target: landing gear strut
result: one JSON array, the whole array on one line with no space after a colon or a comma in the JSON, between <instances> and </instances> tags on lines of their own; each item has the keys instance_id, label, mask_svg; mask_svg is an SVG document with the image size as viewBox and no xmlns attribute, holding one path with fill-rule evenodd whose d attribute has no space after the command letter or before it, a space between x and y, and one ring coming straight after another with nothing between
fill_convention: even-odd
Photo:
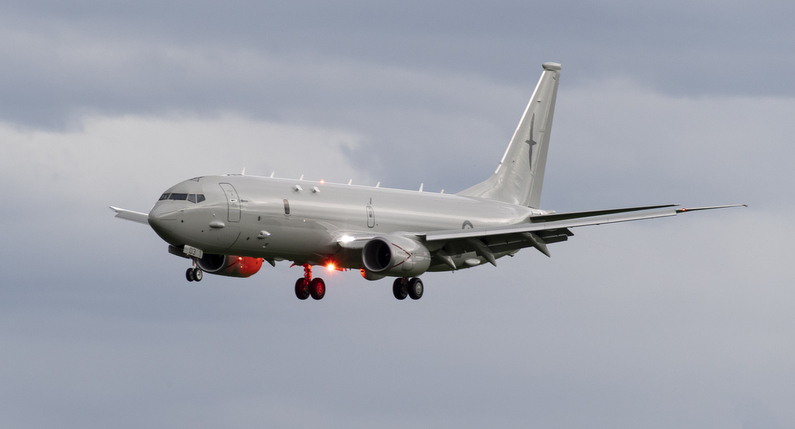
<instances>
[{"instance_id":1,"label":"landing gear strut","mask_svg":"<svg viewBox=\"0 0 795 429\"><path fill-rule=\"evenodd\" d=\"M416 301L422 297L424 290L424 286L422 282L419 278L410 278L396 278L393 284L393 294L397 300L404 300L407 296Z\"/></svg>"},{"instance_id":2,"label":"landing gear strut","mask_svg":"<svg viewBox=\"0 0 795 429\"><path fill-rule=\"evenodd\" d=\"M312 267L308 264L304 264L304 277L298 279L295 284L295 293L298 299L305 300L311 295L313 299L318 300L322 299L325 295L326 289L324 281L320 278L312 278Z\"/></svg>"}]
</instances>

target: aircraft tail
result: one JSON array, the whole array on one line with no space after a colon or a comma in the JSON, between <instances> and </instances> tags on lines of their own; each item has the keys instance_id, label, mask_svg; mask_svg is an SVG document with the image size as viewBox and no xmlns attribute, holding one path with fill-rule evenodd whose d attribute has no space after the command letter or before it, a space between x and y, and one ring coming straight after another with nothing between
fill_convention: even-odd
<instances>
[{"instance_id":1,"label":"aircraft tail","mask_svg":"<svg viewBox=\"0 0 795 429\"><path fill-rule=\"evenodd\" d=\"M543 64L544 71L539 81L506 151L494 174L486 180L458 193L458 195L478 197L538 208L540 201L544 174L561 66L560 64L547 62Z\"/></svg>"}]
</instances>

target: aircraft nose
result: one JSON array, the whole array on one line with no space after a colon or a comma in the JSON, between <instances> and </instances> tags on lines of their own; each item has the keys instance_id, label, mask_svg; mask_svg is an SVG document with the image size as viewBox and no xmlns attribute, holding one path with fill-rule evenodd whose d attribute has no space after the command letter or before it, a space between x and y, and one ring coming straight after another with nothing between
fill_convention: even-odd
<instances>
[{"instance_id":1,"label":"aircraft nose","mask_svg":"<svg viewBox=\"0 0 795 429\"><path fill-rule=\"evenodd\" d=\"M157 231L169 231L173 230L176 224L176 211L169 211L163 210L161 206L157 206L151 210L148 216L148 221L151 227Z\"/></svg>"}]
</instances>

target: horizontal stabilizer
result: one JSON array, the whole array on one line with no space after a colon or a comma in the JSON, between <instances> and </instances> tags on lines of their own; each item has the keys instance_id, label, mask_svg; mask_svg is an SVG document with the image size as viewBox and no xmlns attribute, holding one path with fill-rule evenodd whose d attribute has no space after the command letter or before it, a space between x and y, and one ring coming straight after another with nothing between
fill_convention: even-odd
<instances>
[{"instance_id":1,"label":"horizontal stabilizer","mask_svg":"<svg viewBox=\"0 0 795 429\"><path fill-rule=\"evenodd\" d=\"M116 213L115 217L122 219L144 224L149 224L148 219L148 214L144 213L128 210L110 206L110 209Z\"/></svg>"}]
</instances>

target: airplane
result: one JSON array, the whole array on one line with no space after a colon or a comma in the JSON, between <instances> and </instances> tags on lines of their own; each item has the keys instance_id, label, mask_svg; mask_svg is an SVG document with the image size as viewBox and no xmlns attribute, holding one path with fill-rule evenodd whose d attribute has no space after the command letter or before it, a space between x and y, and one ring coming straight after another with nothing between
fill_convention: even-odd
<instances>
[{"instance_id":1,"label":"airplane","mask_svg":"<svg viewBox=\"0 0 795 429\"><path fill-rule=\"evenodd\" d=\"M561 65L547 61L538 83L496 171L484 181L455 194L434 193L387 188L312 181L234 174L195 177L172 186L163 193L148 214L110 206L118 218L148 224L168 245L168 252L192 260L192 266L186 270L187 281L201 281L204 273L234 277L248 277L258 272L265 261L275 267L276 261L291 261L293 266L303 267L304 273L295 283L295 293L298 299L321 299L327 294L324 279L312 275L312 266L324 266L331 270L357 270L367 281L393 277L393 296L399 300L409 297L415 300L423 297L424 285L419 276L428 271L456 271L489 263L496 266L499 258L516 254L519 250L531 247L550 257L549 244L567 241L575 227L666 217L688 212L741 206L745 204L687 208L671 204L559 213L539 208Z\"/></svg>"}]
</instances>

